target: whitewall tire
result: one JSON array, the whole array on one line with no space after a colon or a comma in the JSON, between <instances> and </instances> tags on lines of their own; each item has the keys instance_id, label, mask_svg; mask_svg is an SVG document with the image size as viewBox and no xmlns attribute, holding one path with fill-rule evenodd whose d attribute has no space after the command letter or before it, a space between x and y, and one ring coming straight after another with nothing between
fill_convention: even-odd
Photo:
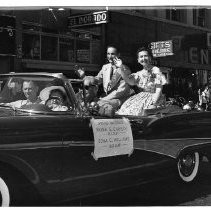
<instances>
[{"instance_id":1,"label":"whitewall tire","mask_svg":"<svg viewBox=\"0 0 211 210\"><path fill-rule=\"evenodd\" d=\"M186 153L182 155L180 155L177 163L177 167L178 169L179 175L182 180L183 181L187 183L191 182L195 179L198 174L199 168L199 161L200 163L199 153L197 152L189 152L191 153Z\"/></svg>"},{"instance_id":2,"label":"whitewall tire","mask_svg":"<svg viewBox=\"0 0 211 210\"><path fill-rule=\"evenodd\" d=\"M8 187L4 180L0 177L0 190L1 202L1 206L8 207L6 206L10 206L10 195Z\"/></svg>"}]
</instances>

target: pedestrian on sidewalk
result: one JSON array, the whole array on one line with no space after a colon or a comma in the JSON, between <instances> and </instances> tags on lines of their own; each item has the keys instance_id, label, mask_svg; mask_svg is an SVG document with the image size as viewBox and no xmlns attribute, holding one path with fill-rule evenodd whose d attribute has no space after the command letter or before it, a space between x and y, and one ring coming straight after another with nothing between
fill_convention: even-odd
<instances>
[{"instance_id":1,"label":"pedestrian on sidewalk","mask_svg":"<svg viewBox=\"0 0 211 210\"><path fill-rule=\"evenodd\" d=\"M201 92L199 88L199 105L206 111L207 111L210 100L210 92L208 84L205 84L203 88L202 87L202 91Z\"/></svg>"}]
</instances>

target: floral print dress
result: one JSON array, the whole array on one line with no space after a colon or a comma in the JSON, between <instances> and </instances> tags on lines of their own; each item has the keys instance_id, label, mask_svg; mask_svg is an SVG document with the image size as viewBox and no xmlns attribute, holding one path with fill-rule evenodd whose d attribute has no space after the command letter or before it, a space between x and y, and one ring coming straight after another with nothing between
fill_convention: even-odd
<instances>
[{"instance_id":1,"label":"floral print dress","mask_svg":"<svg viewBox=\"0 0 211 210\"><path fill-rule=\"evenodd\" d=\"M167 83L165 76L161 73L159 68L158 67L154 67L149 71L148 71L144 69L135 73L134 73L129 76L135 79L136 84L140 91L140 93L134 95L129 98L125 101L121 107L117 112L117 114L122 115L128 115L143 116L144 114L144 109L151 107L149 106L153 104L153 95L155 92L157 87L161 87L165 84ZM160 97L157 103L157 105L164 105L164 101L163 97Z\"/></svg>"}]
</instances>

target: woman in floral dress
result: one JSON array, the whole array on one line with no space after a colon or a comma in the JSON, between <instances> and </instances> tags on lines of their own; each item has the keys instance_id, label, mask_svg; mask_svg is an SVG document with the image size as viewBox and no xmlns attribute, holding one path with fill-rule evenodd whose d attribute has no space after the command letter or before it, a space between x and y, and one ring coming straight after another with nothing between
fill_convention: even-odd
<instances>
[{"instance_id":1,"label":"woman in floral dress","mask_svg":"<svg viewBox=\"0 0 211 210\"><path fill-rule=\"evenodd\" d=\"M143 116L146 109L155 109L164 105L165 101L164 97L162 94L162 89L163 85L167 83L165 76L161 72L159 68L151 65L151 61L152 57L151 51L148 49L143 47L137 51L138 61L143 67L143 70L139 71L128 76L125 72L123 66L120 64L122 63L121 59L116 58L115 62L121 70L121 74L123 78L128 84L133 86L136 85L140 92L132 96L124 102L120 109L118 110L117 114L122 115L130 115Z\"/></svg>"}]
</instances>

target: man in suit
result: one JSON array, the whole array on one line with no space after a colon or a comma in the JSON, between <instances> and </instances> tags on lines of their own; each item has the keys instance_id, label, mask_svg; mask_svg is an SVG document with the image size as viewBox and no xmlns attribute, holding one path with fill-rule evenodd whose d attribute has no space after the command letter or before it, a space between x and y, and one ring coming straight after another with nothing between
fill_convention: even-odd
<instances>
[{"instance_id":1,"label":"man in suit","mask_svg":"<svg viewBox=\"0 0 211 210\"><path fill-rule=\"evenodd\" d=\"M108 46L107 49L107 57L108 63L104 65L98 74L95 78L98 84L103 84L104 93L101 97L99 102L97 103L102 104L108 102L109 104L113 106L114 109L118 109L125 100L129 97L130 93L130 88L128 84L122 79L120 70L115 64L114 60L120 56L120 55L117 48L113 46ZM128 75L132 73L131 72L129 68L125 65L123 65Z\"/></svg>"},{"instance_id":2,"label":"man in suit","mask_svg":"<svg viewBox=\"0 0 211 210\"><path fill-rule=\"evenodd\" d=\"M128 84L122 79L120 69L115 64L115 59L117 59L120 55L117 48L116 47L112 45L111 47L111 45L107 47L107 59L108 63L104 65L97 75L97 76L93 77L93 84L103 85L103 88L104 92L99 99L98 104L101 108L101 111L109 112L109 113L117 110L121 105L130 95L130 88ZM92 76L85 76L85 72L81 69L77 69L76 72L78 76L86 81L86 78ZM132 74L131 73L130 69L125 65L123 63L123 66L128 75Z\"/></svg>"}]
</instances>

